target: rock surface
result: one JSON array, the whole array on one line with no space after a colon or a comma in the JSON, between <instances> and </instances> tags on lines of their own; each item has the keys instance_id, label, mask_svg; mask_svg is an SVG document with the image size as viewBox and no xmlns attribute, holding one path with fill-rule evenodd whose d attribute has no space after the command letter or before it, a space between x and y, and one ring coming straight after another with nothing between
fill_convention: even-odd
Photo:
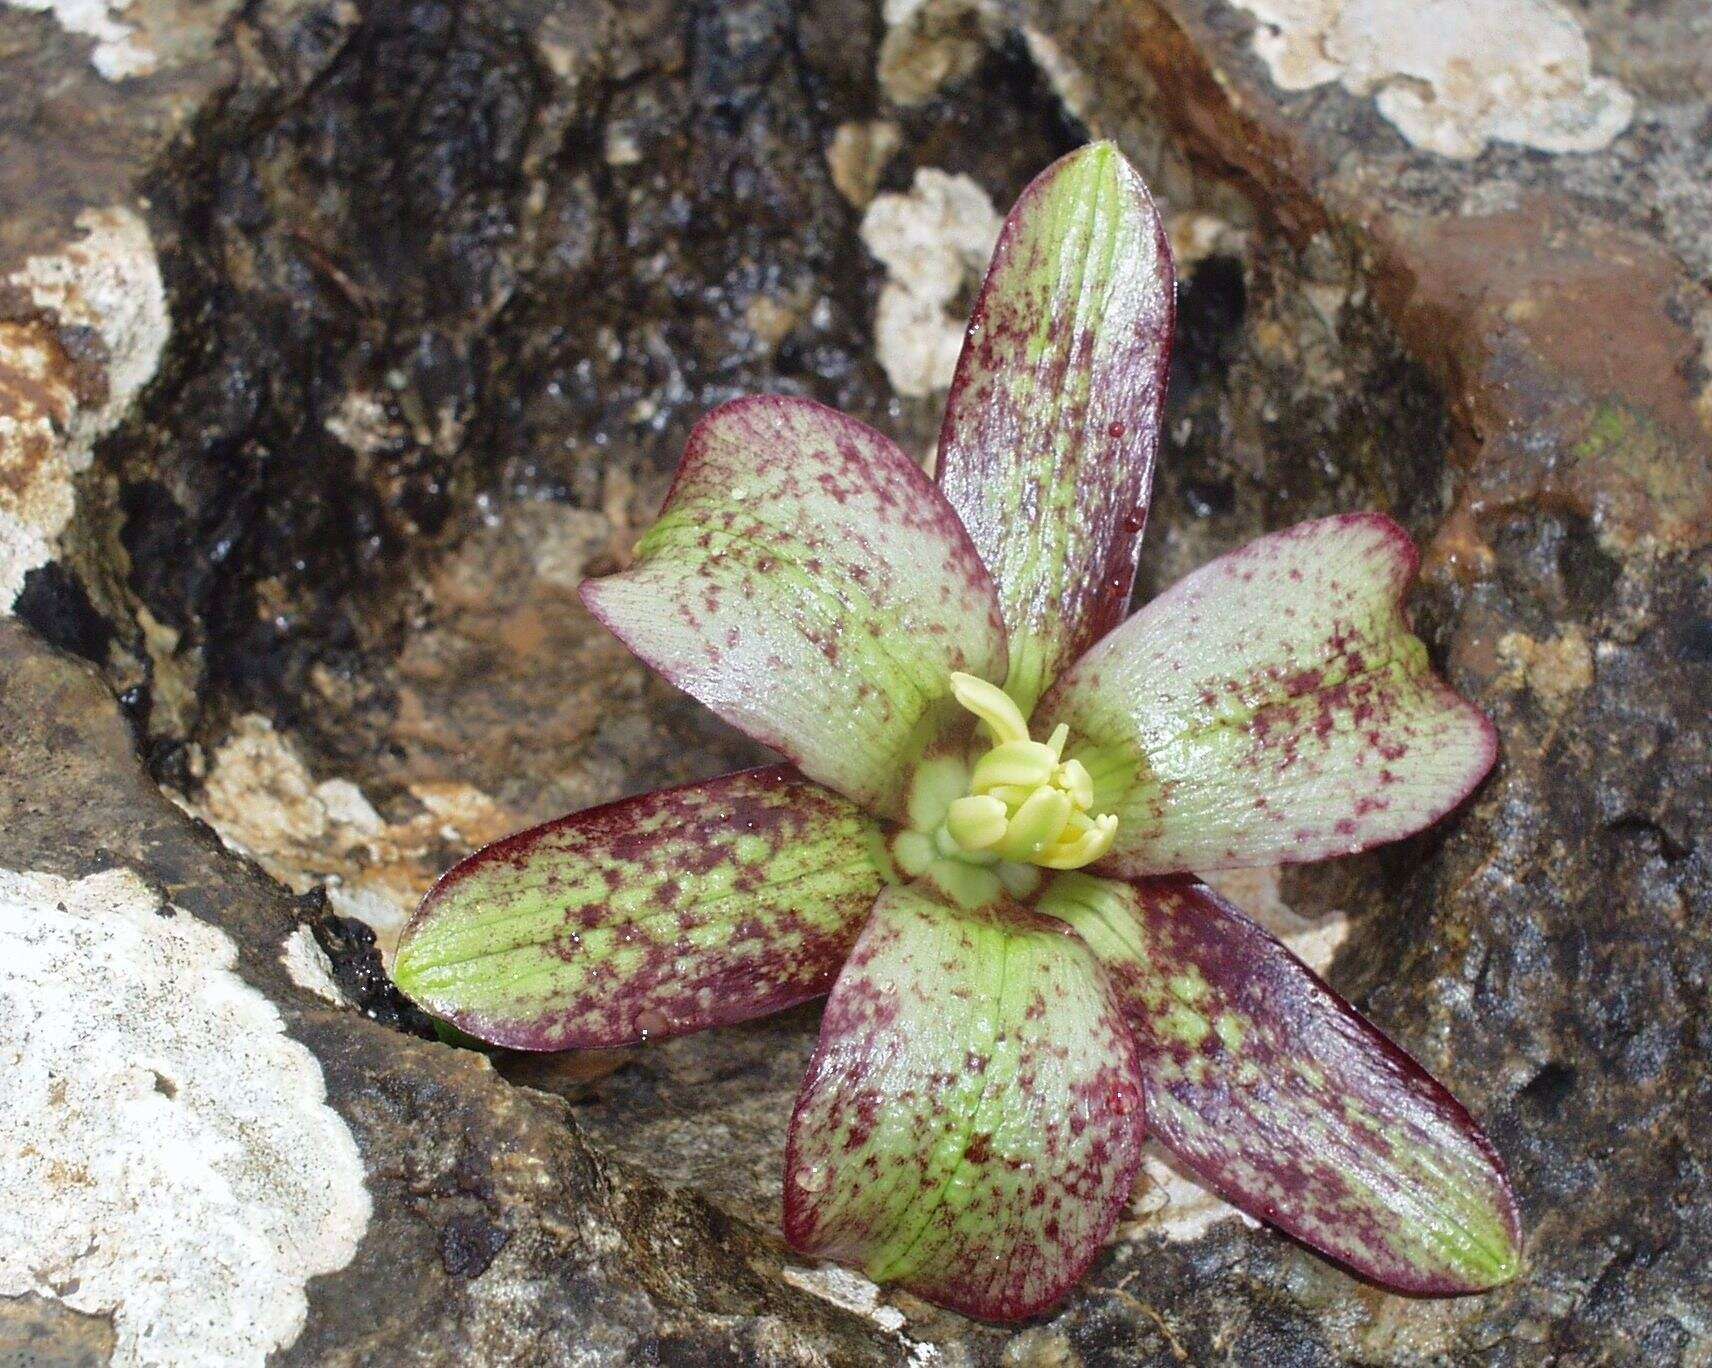
<instances>
[{"instance_id":1,"label":"rock surface","mask_svg":"<svg viewBox=\"0 0 1712 1368\"><path fill-rule=\"evenodd\" d=\"M1027 0L423 3L74 6L0 7L0 603L0 869L33 890L122 877L232 959L213 979L282 1058L311 1057L325 1097L294 1102L316 1124L354 1144L369 1209L343 1255L283 1260L303 1311L278 1325L278 1356L303 1362L1226 1363L1700 1363L1712 1349L1705 1016L1712 909L1712 390L1712 26L1702 5L1506 0L1471 34L1442 23L1414 40L1378 0ZM1492 713L1505 740L1500 769L1454 821L1397 849L1284 877L1296 910L1353 916L1331 977L1470 1103L1511 1163L1530 1232L1525 1276L1496 1295L1447 1303L1388 1297L1224 1211L1157 1166L1090 1282L1055 1318L1019 1330L977 1325L790 1257L775 1236L784 1117L815 1033L815 1011L623 1055L491 1059L436 1043L380 972L390 934L437 869L482 839L576 806L745 763L754 750L634 665L574 601L579 577L623 562L702 410L755 389L812 394L928 450L939 397L893 392L881 354L931 356L965 298L935 295L917 336L874 328L896 273L864 246L863 214L957 176L1002 209L1036 169L1089 132L1117 138L1158 189L1184 268L1180 346L1142 581L1147 592L1265 528L1353 506L1393 510L1427 550L1415 615L1452 678ZM0 1353L51 1362L147 1361L135 1333L148 1301L107 1262L85 1290L76 1252L0 1305ZM130 1045L136 1106L173 1107L149 1076L196 1089ZM186 1122L191 1154L220 1132ZM1495 107L1490 81L1526 94Z\"/></svg>"}]
</instances>

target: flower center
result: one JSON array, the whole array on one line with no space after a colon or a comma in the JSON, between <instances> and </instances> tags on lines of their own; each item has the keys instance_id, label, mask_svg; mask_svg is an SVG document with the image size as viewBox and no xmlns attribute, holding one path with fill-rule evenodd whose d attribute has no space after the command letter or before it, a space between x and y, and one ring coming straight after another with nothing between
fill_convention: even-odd
<instances>
[{"instance_id":1,"label":"flower center","mask_svg":"<svg viewBox=\"0 0 1712 1368\"><path fill-rule=\"evenodd\" d=\"M1081 868L1105 855L1114 843L1118 822L1116 815L1090 816L1094 788L1089 773L1079 760L1062 758L1069 729L1061 724L1045 743L1032 740L1021 712L1003 689L971 675L956 672L950 677L956 701L985 723L994 743L973 767L966 794L949 804L942 833L958 851L1062 870Z\"/></svg>"}]
</instances>

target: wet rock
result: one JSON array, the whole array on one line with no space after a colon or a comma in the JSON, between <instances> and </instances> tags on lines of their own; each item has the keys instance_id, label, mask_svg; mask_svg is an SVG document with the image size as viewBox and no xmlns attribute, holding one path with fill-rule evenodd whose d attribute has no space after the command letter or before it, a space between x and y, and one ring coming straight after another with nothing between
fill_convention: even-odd
<instances>
[{"instance_id":1,"label":"wet rock","mask_svg":"<svg viewBox=\"0 0 1712 1368\"><path fill-rule=\"evenodd\" d=\"M262 1207L246 1214L244 1193L213 1191L208 1200L238 1220L298 1221L311 1210L349 1225L350 1243L326 1269L277 1268L278 1294L301 1308L276 1341L300 1362L406 1356L454 1363L594 1354L596 1361L621 1362L676 1351L744 1355L782 1362L895 1362L898 1342L874 1324L794 1288L782 1278L780 1251L768 1234L589 1148L561 1102L502 1081L485 1058L387 1028L295 985L278 955L296 925L296 905L281 887L171 806L138 762L133 739L110 692L89 672L11 623L0 625L0 657L9 685L0 704L0 735L9 768L28 766L37 782L0 792L0 866L10 879L169 906L160 934L227 948L230 981L204 1001L272 1017L277 1044L302 1062L305 1116L345 1137L355 1196L328 1182L273 1190ZM122 1362L152 1361L148 1343L182 1361L224 1361L236 1351L224 1336L266 1332L245 1318L203 1317L200 1297L183 1295L157 1305L154 1290L195 1274L199 1249L157 1248L154 1264L132 1268L112 1257L144 1229L96 1210L88 1216L95 1255L72 1253L24 1303L0 1302L5 1335L24 1338L41 1319L40 1297L78 1298L81 1278L100 1268L100 1311L115 1318ZM247 1105L241 1090L215 1089L193 1056L180 1052L170 1090L156 1089L154 1106ZM106 1013L98 975L85 996L75 982L62 983L60 1002L98 1028L121 1029L126 1019ZM254 1050L209 1057L208 1068L259 1068ZM274 1295L242 1264L235 1266L239 1296ZM91 905L87 922L96 929L118 926L129 913ZM262 1152L215 1146L199 1162L220 1164ZM333 1156L310 1144L297 1157L314 1154L328 1180ZM163 979L160 991L196 992L192 979ZM194 1128L184 1138L187 1162L207 1140Z\"/></svg>"},{"instance_id":2,"label":"wet rock","mask_svg":"<svg viewBox=\"0 0 1712 1368\"><path fill-rule=\"evenodd\" d=\"M1074 50L1097 110L1141 153L1169 126L1157 169L1182 208L1231 216L1224 195L1239 189L1254 217L1240 303L1195 349L1224 380L1175 397L1177 449L1162 457L1162 492L1216 490L1199 531L1157 505L1150 558L1164 579L1255 514L1267 525L1322 508L1323 494L1398 511L1427 544L1416 615L1454 680L1492 713L1504 742L1498 770L1456 821L1390 851L1291 874L1285 892L1295 906L1349 908L1358 928L1331 975L1474 1106L1511 1162L1529 1233L1525 1275L1494 1295L1441 1305L1397 1301L1252 1248L1220 1267L1241 1274L1176 1303L1172 1328L1193 1359L1217 1344L1240 1361L1691 1361L1696 1343L1680 1308L1706 1306L1691 1269L1712 1248L1712 1207L1700 1176L1709 1155L1692 1117L1711 1080L1695 1000L1709 969L1702 931L1712 908L1706 666L1687 643L1712 606L1704 565L1712 527L1712 431L1708 426L1705 148L1678 131L1705 123L1707 91L1657 46L1660 31L1697 44L1705 15L1667 7L1644 35L1598 5L1580 11L1599 93L1618 80L1634 101L1631 121L1568 156L1518 152L1513 129L1474 161L1432 155L1366 86L1298 93L1275 65L1280 34L1219 3L1096 3L1022 6L1028 21ZM1190 276L1184 318L1214 320L1204 263ZM1169 1262L1147 1275L1156 1289L1173 1286ZM1458 136L1488 136L1473 110ZM1356 6L1297 6L1330 17Z\"/></svg>"},{"instance_id":3,"label":"wet rock","mask_svg":"<svg viewBox=\"0 0 1712 1368\"><path fill-rule=\"evenodd\" d=\"M1487 43L1481 61L1524 66L1530 98L1505 109L1455 82L1456 32L1430 53L1347 27L1362 6L1185 0L648 3L269 0L244 8L0 6L0 415L0 548L20 547L0 653L0 869L35 879L123 878L233 947L228 992L264 1004L323 1081L322 1109L355 1140L370 1210L348 1262L295 1288L305 1307L282 1352L303 1361L611 1361L1060 1363L1691 1362L1703 1354L1712 1221L1704 1111L1712 586L1703 569L1712 513L1706 19L1696 6L1501 4L1487 21L1546 25L1565 62ZM623 564L699 414L736 393L778 389L835 403L926 452L938 425L937 373L897 385L873 331L895 264L864 243L863 207L961 177L998 207L1086 129L1117 138L1150 175L1185 267L1180 340L1142 584L1147 591L1266 528L1351 506L1392 509L1428 549L1415 616L1449 674L1495 716L1505 741L1500 770L1453 822L1398 849L1285 877L1284 903L1352 917L1331 976L1472 1103L1513 1165L1531 1234L1524 1277L1496 1295L1443 1304L1388 1297L1237 1219L1164 1167L1149 1173L1113 1248L1059 1316L1019 1331L977 1325L786 1255L775 1237L783 1125L816 1029L815 1010L649 1049L544 1060L446 1047L385 981L387 939L438 868L486 838L573 807L746 764L758 753L631 662L574 600L579 576ZM0 1345L56 1342L68 1363L124 1355L129 1290L87 1315L60 1274L0 1307ZM973 275L960 257L930 321L943 333ZM101 253L94 223L147 250Z\"/></svg>"},{"instance_id":4,"label":"wet rock","mask_svg":"<svg viewBox=\"0 0 1712 1368\"><path fill-rule=\"evenodd\" d=\"M0 1353L9 1362L55 1368L99 1368L111 1361L114 1344L113 1327L108 1319L75 1312L57 1299L27 1295L7 1300L4 1318L0 1316Z\"/></svg>"}]
</instances>

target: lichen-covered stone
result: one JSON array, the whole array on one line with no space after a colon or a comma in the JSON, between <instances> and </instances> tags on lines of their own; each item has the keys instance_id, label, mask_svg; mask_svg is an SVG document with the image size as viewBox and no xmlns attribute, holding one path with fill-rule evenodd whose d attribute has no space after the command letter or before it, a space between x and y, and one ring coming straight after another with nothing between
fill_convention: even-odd
<instances>
[{"instance_id":1,"label":"lichen-covered stone","mask_svg":"<svg viewBox=\"0 0 1712 1368\"><path fill-rule=\"evenodd\" d=\"M642 1169L589 1150L560 1101L507 1084L484 1058L376 1024L295 984L279 952L301 929L296 902L252 864L230 854L168 802L138 762L115 699L91 674L13 623L0 625L0 662L9 685L0 704L0 737L9 781L0 790L0 865L20 887L137 888L154 915L150 887L168 893L186 926L159 934L234 949L231 988L204 987L283 1021L277 1044L325 1078L326 1104L308 1097L306 1115L353 1138L364 1169L355 1195L329 1181L304 1187L306 1201L334 1203L337 1257L291 1266L299 1298L309 1273L307 1320L279 1341L288 1359L308 1363L425 1353L448 1363L594 1354L594 1361L618 1363L691 1345L788 1362L894 1362L898 1341L874 1323L795 1288L780 1276L782 1253L770 1235L690 1194L671 1194ZM98 1254L65 1251L36 1295L75 1296L83 1260L96 1258L103 1272L90 1294L140 1292L182 1276L198 1287L199 1259L217 1235L177 1252L171 1240L156 1241L157 1264L131 1268L114 1255L149 1226L93 1204L88 1232ZM230 1317L162 1316L160 1354L176 1361L237 1361L243 1354L222 1333L266 1334L266 1327L245 1327L255 1308ZM158 1106L249 1105L237 1084L223 1096L161 1096ZM158 1066L173 1087L206 1088L219 1080L165 1061ZM84 912L93 935L126 926L124 909L104 910L95 902ZM166 1206L157 1214L168 1234L194 1235L189 1213ZM32 1303L14 1314L0 1301L0 1322L21 1327L42 1314ZM272 1286L242 1275L236 1297L273 1298ZM304 1215L275 1193L274 1220ZM88 1173L94 1192L111 1192L112 1177ZM136 1330L117 1313L119 1349ZM16 1001L16 961L8 966L9 1000ZM266 1152L260 1147L233 1149L253 1163ZM326 1146L302 1138L297 1157ZM146 1344L130 1358L153 1362ZM269 1123L297 1124L281 1111Z\"/></svg>"},{"instance_id":2,"label":"lichen-covered stone","mask_svg":"<svg viewBox=\"0 0 1712 1368\"><path fill-rule=\"evenodd\" d=\"M1302 3L1293 33L1331 32L1332 79L1294 92L1276 81L1250 7L1219 0L1008 0L997 4L659 0L179 6L168 0L80 17L0 4L0 281L89 242L88 214L135 216L161 278L166 337L146 367L120 365L124 318L0 286L0 411L23 418L15 483L46 512L0 643L0 867L69 881L120 869L233 942L236 976L275 1005L361 1150L373 1213L349 1264L309 1283L299 1361L629 1359L780 1362L1264 1362L1692 1362L1704 1354L1712 1219L1704 1106L1712 617L1708 368L1712 211L1707 12L1697 3L1494 6L1550 17L1571 64L1548 74L1592 112L1573 138L1472 96L1407 108L1425 54L1349 50L1337 26L1370 6ZM1511 1165L1528 1240L1522 1277L1497 1294L1445 1303L1391 1298L1216 1208L1175 1222L1152 1207L1187 1180L1151 1169L1113 1248L1058 1317L1015 1333L808 1269L777 1242L785 1120L814 1039L814 1010L631 1053L486 1058L440 1045L387 986L365 913L392 925L437 870L488 837L586 804L734 768L757 753L634 665L573 598L580 577L622 568L697 417L737 393L783 390L829 402L925 453L941 399L895 392L873 344L886 268L863 245L858 193L903 194L922 170L967 177L998 206L1083 133L1058 101L1145 168L1184 268L1169 408L1140 579L1149 596L1216 554L1296 519L1371 507L1396 515L1426 548L1414 627L1501 734L1498 770L1450 823L1404 846L1285 879L1292 906L1360 912L1329 977L1469 1103ZM97 1362L115 1351L118 1321L75 1311L49 1289L0 1304L0 1347ZM278 880L231 854L158 794L160 781L260 856ZM898 149L851 174L850 140L845 128L896 126ZM301 940L306 925L348 1007L334 1005Z\"/></svg>"}]
</instances>

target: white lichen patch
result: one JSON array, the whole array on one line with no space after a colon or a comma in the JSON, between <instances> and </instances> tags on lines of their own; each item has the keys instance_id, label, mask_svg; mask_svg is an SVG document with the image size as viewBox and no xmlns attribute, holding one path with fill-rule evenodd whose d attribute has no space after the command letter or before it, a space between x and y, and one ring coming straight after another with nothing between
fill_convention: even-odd
<instances>
[{"instance_id":1,"label":"white lichen patch","mask_svg":"<svg viewBox=\"0 0 1712 1368\"><path fill-rule=\"evenodd\" d=\"M78 435L89 440L112 427L156 370L171 328L158 259L145 221L130 207L115 206L83 213L77 221L82 237L55 253L30 258L6 283L22 289L36 306L53 314L61 324L90 328L105 347L106 396L102 402L87 407L78 414Z\"/></svg>"},{"instance_id":2,"label":"white lichen patch","mask_svg":"<svg viewBox=\"0 0 1712 1368\"><path fill-rule=\"evenodd\" d=\"M324 886L329 904L337 915L365 923L375 934L375 942L384 964L390 965L393 954L415 904L413 899L402 900L391 891L380 891L359 883L351 884L339 877L330 877Z\"/></svg>"},{"instance_id":3,"label":"white lichen patch","mask_svg":"<svg viewBox=\"0 0 1712 1368\"><path fill-rule=\"evenodd\" d=\"M313 1054L285 1035L277 1009L235 973L236 947L222 932L160 902L134 874L119 869L73 881L42 874L0 871L0 1296L35 1294L114 1321L116 1364L256 1364L296 1339L306 1321L306 1280L345 1267L364 1235L371 1209L357 1144L342 1118L326 1104L324 1079Z\"/></svg>"},{"instance_id":4,"label":"white lichen patch","mask_svg":"<svg viewBox=\"0 0 1712 1368\"><path fill-rule=\"evenodd\" d=\"M909 1363L916 1365L933 1364L941 1359L938 1347L913 1340L902 1334L907 1319L897 1308L881 1301L881 1287L857 1272L827 1262L811 1268L784 1267L781 1272L785 1280L798 1288L844 1309L867 1318L888 1332L899 1336L907 1348Z\"/></svg>"},{"instance_id":5,"label":"white lichen patch","mask_svg":"<svg viewBox=\"0 0 1712 1368\"><path fill-rule=\"evenodd\" d=\"M111 83L159 75L189 63L207 60L237 7L236 0L206 0L194 5L173 4L168 0L0 0L1 4L48 15L67 33L92 39L88 61L97 74Z\"/></svg>"},{"instance_id":6,"label":"white lichen patch","mask_svg":"<svg viewBox=\"0 0 1712 1368\"><path fill-rule=\"evenodd\" d=\"M211 757L200 791L190 799L172 794L186 809L213 827L229 847L256 860L268 873L300 894L322 885L336 911L369 924L384 962L389 960L408 915L435 876L443 845L477 846L515 828L516 820L481 791L462 783L420 781L409 787L416 811L402 821L386 821L356 784L342 777L317 781L299 753L265 716L243 715Z\"/></svg>"},{"instance_id":7,"label":"white lichen patch","mask_svg":"<svg viewBox=\"0 0 1712 1368\"><path fill-rule=\"evenodd\" d=\"M1594 74L1588 40L1571 12L1558 0L1232 0L1259 20L1253 44L1279 87L1295 92L1336 81L1356 95L1374 95L1378 109L1414 145L1452 158L1473 158L1495 139L1554 153L1595 151L1606 146L1630 123L1634 100L1617 81Z\"/></svg>"},{"instance_id":8,"label":"white lichen patch","mask_svg":"<svg viewBox=\"0 0 1712 1368\"><path fill-rule=\"evenodd\" d=\"M74 476L89 465L96 441L112 429L156 370L171 327L158 262L146 225L133 210L117 207L84 213L78 221L82 236L58 252L34 257L0 283L22 293L44 316L25 323L0 323L0 615L10 612L28 572L50 560L75 509ZM99 344L99 374L81 376L59 337L61 328L86 329Z\"/></svg>"},{"instance_id":9,"label":"white lichen patch","mask_svg":"<svg viewBox=\"0 0 1712 1368\"><path fill-rule=\"evenodd\" d=\"M322 425L328 433L360 455L374 455L385 452L408 437L408 427L393 416L387 404L379 394L366 390L354 390L346 393Z\"/></svg>"},{"instance_id":10,"label":"white lichen patch","mask_svg":"<svg viewBox=\"0 0 1712 1368\"><path fill-rule=\"evenodd\" d=\"M1021 32L1030 57L1045 76L1054 93L1068 112L1084 125L1093 138L1103 137L1098 97L1091 79L1058 42L1041 30L1025 26Z\"/></svg>"},{"instance_id":11,"label":"white lichen patch","mask_svg":"<svg viewBox=\"0 0 1712 1368\"><path fill-rule=\"evenodd\" d=\"M875 328L876 351L893 389L906 396L921 397L949 388L961 346L965 322L948 308L965 287L979 280L996 242L1002 221L986 192L967 175L951 175L934 168L922 168L907 194L880 194L869 207L861 225L862 240L887 269L888 277L880 295Z\"/></svg>"},{"instance_id":12,"label":"white lichen patch","mask_svg":"<svg viewBox=\"0 0 1712 1368\"><path fill-rule=\"evenodd\" d=\"M3 0L15 7L51 15L67 32L92 38L96 41L89 60L97 72L109 81L152 74L158 66L158 56L133 27L119 18L130 6L132 0Z\"/></svg>"},{"instance_id":13,"label":"white lichen patch","mask_svg":"<svg viewBox=\"0 0 1712 1368\"><path fill-rule=\"evenodd\" d=\"M40 324L0 323L0 614L9 613L29 571L53 558L56 538L74 513L73 465L60 438L77 406L70 369L63 352Z\"/></svg>"},{"instance_id":14,"label":"white lichen patch","mask_svg":"<svg viewBox=\"0 0 1712 1368\"><path fill-rule=\"evenodd\" d=\"M307 926L298 926L287 938L281 950L280 960L289 977L296 985L337 1006L347 1005L334 976L331 962Z\"/></svg>"},{"instance_id":15,"label":"white lichen patch","mask_svg":"<svg viewBox=\"0 0 1712 1368\"><path fill-rule=\"evenodd\" d=\"M318 882L314 867L320 861L334 862L380 833L385 825L366 799L347 782L334 780L317 783L306 765L266 717L252 714L239 718L231 734L215 749L195 812L217 830L229 845L259 861L268 872L301 893Z\"/></svg>"}]
</instances>

